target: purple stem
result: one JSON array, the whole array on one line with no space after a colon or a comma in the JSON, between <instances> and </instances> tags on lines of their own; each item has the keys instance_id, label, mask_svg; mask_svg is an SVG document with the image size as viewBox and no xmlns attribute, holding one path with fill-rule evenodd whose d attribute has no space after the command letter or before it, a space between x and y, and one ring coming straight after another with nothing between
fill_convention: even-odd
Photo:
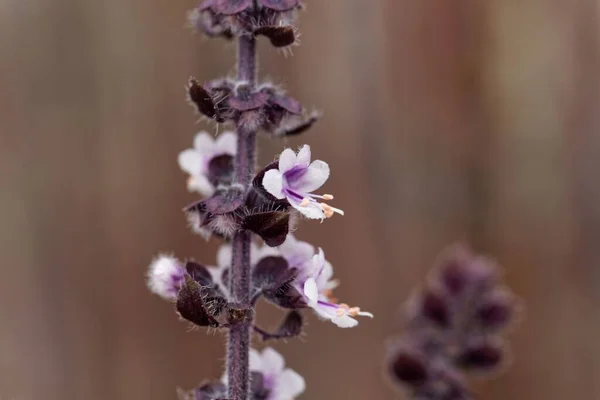
<instances>
[{"instance_id":1,"label":"purple stem","mask_svg":"<svg viewBox=\"0 0 600 400\"><path fill-rule=\"evenodd\" d=\"M228 390L228 398L232 400L247 400L249 392L249 354L251 327L251 321L232 325L229 332L227 355L227 369L229 385ZM250 255L251 233L247 231L240 231L234 235L232 243L233 252L230 279L231 296L233 302L243 305L251 306L250 291L251 274ZM256 131L238 124L238 147L235 159L235 172L236 182L247 188L250 184L254 173L256 153ZM238 47L238 69L237 76L238 80L247 81L253 89L256 84L256 42L253 35L244 35L239 38Z\"/></svg>"}]
</instances>

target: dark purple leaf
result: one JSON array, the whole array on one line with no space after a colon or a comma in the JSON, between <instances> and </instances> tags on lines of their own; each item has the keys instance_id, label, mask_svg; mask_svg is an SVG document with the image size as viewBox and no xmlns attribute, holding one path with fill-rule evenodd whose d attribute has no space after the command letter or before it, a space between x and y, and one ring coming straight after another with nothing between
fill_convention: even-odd
<instances>
[{"instance_id":1,"label":"dark purple leaf","mask_svg":"<svg viewBox=\"0 0 600 400\"><path fill-rule=\"evenodd\" d=\"M254 30L254 35L262 35L267 37L270 41L273 46L279 48L289 46L293 44L296 40L295 31L292 26L262 26Z\"/></svg>"},{"instance_id":2,"label":"dark purple leaf","mask_svg":"<svg viewBox=\"0 0 600 400\"><path fill-rule=\"evenodd\" d=\"M190 81L188 89L188 93L190 101L196 105L198 111L206 116L210 118L215 118L216 114L215 104L212 97L210 93L193 78Z\"/></svg>"},{"instance_id":3,"label":"dark purple leaf","mask_svg":"<svg viewBox=\"0 0 600 400\"><path fill-rule=\"evenodd\" d=\"M178 294L176 305L176 309L181 317L201 327L219 327L220 324L217 318L227 302L224 298L216 296L211 298L203 287L190 276L186 274L184 282Z\"/></svg>"},{"instance_id":4,"label":"dark purple leaf","mask_svg":"<svg viewBox=\"0 0 600 400\"><path fill-rule=\"evenodd\" d=\"M279 137L282 136L292 136L300 134L311 128L314 124L318 121L319 117L317 114L313 114L312 116L305 120L301 120L287 125L280 128L274 134Z\"/></svg>"},{"instance_id":5,"label":"dark purple leaf","mask_svg":"<svg viewBox=\"0 0 600 400\"><path fill-rule=\"evenodd\" d=\"M303 318L301 313L295 310L289 312L275 334L280 338L291 337L299 336L302 332L303 324Z\"/></svg>"},{"instance_id":6,"label":"dark purple leaf","mask_svg":"<svg viewBox=\"0 0 600 400\"><path fill-rule=\"evenodd\" d=\"M233 157L227 154L215 156L209 161L207 177L211 184L215 187L226 185L231 185L233 178Z\"/></svg>"},{"instance_id":7,"label":"dark purple leaf","mask_svg":"<svg viewBox=\"0 0 600 400\"><path fill-rule=\"evenodd\" d=\"M267 212L260 212L247 215L244 219L241 228L249 230L260 236L268 246L273 247L281 245L285 240L289 231L289 222L290 214L286 211L271 211Z\"/></svg>"},{"instance_id":8,"label":"dark purple leaf","mask_svg":"<svg viewBox=\"0 0 600 400\"><path fill-rule=\"evenodd\" d=\"M267 256L258 261L254 267L252 273L252 280L254 287L258 290L277 290L283 286L291 283L294 279L297 273L296 268L289 268L289 265L285 258L277 256Z\"/></svg>"},{"instance_id":9,"label":"dark purple leaf","mask_svg":"<svg viewBox=\"0 0 600 400\"><path fill-rule=\"evenodd\" d=\"M187 261L185 266L187 273L191 276L193 280L197 282L202 286L208 286L213 284L212 276L206 267L202 265L192 261Z\"/></svg>"},{"instance_id":10,"label":"dark purple leaf","mask_svg":"<svg viewBox=\"0 0 600 400\"><path fill-rule=\"evenodd\" d=\"M278 94L274 94L270 97L269 101L274 104L282 108L288 112L292 114L300 115L303 109L300 103L295 99L289 96L282 95Z\"/></svg>"}]
</instances>

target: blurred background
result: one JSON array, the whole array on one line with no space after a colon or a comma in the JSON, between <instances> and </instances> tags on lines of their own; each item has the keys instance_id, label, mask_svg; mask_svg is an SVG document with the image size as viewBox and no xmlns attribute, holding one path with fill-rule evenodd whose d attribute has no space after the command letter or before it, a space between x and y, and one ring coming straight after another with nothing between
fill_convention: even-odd
<instances>
[{"instance_id":1,"label":"blurred background","mask_svg":"<svg viewBox=\"0 0 600 400\"><path fill-rule=\"evenodd\" d=\"M383 381L384 340L400 332L399 308L445 246L459 240L495 258L506 268L506 280L527 304L527 318L512 336L514 363L498 380L475 385L481 399L556 400L600 397L600 251L600 131L600 8L597 0L309 0L299 23L302 44L288 59L260 41L261 76L283 84L306 106L325 110L324 120L304 136L280 142L261 139L261 163L268 162L285 147L311 143L315 157L328 161L333 173L326 187L347 214L322 223L302 222L296 236L324 248L342 283L336 296L376 314L375 320L362 319L356 329L343 330L316 320L309 311L305 340L274 344L289 365L307 379L306 399L402 399ZM214 264L218 239L207 242L188 231L181 208L196 198L185 190L185 176L175 163L178 152L191 146L194 132L215 127L201 123L184 99L186 81L192 74L202 82L233 72L235 45L221 41L208 41L184 28L186 11L196 4L193 0L0 0L0 400L175 399L175 387L191 388L202 380L221 376L224 356L224 337L192 330L175 316L170 305L147 291L144 274L152 257L162 250ZM260 320L267 326L277 324L280 312L261 306Z\"/></svg>"}]
</instances>

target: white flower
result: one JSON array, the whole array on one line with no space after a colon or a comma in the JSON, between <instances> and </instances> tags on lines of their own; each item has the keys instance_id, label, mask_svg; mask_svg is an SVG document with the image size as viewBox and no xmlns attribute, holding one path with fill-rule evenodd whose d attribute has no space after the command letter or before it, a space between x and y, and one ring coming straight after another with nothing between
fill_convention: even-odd
<instances>
[{"instance_id":1,"label":"white flower","mask_svg":"<svg viewBox=\"0 0 600 400\"><path fill-rule=\"evenodd\" d=\"M154 293L168 300L175 301L179 290L184 279L185 271L184 267L178 260L171 256L161 255L153 260L149 267L147 284L150 290Z\"/></svg>"},{"instance_id":2,"label":"white flower","mask_svg":"<svg viewBox=\"0 0 600 400\"><path fill-rule=\"evenodd\" d=\"M314 246L304 241L297 240L293 234L288 234L284 243L279 246L279 252L286 260L290 268L296 268L300 270L305 269L307 263L312 262L312 258L315 253Z\"/></svg>"},{"instance_id":3,"label":"white flower","mask_svg":"<svg viewBox=\"0 0 600 400\"><path fill-rule=\"evenodd\" d=\"M319 248L319 252L313 256L312 261L308 268L299 275L296 283L299 291L303 294L309 306L321 317L329 320L341 328L347 328L356 326L359 322L353 317L360 316L365 316L373 318L373 314L368 312L363 312L357 307L351 307L346 304L337 304L332 296L332 290L339 285L337 281L331 279L333 275L333 269L330 263L325 259L323 250Z\"/></svg>"},{"instance_id":4,"label":"white flower","mask_svg":"<svg viewBox=\"0 0 600 400\"><path fill-rule=\"evenodd\" d=\"M224 165L217 165L210 169L211 161L220 156L229 156L233 158L237 150L237 138L234 132L224 132L219 135L216 140L206 132L198 132L194 139L194 148L190 148L181 152L178 157L178 163L181 169L190 175L188 182L188 190L193 191L197 191L205 196L209 196L213 194L216 188L215 183L221 176L221 174L226 175L232 173L228 169L231 160L227 159Z\"/></svg>"},{"instance_id":5,"label":"white flower","mask_svg":"<svg viewBox=\"0 0 600 400\"><path fill-rule=\"evenodd\" d=\"M328 164L320 160L311 161L311 153L309 145L304 145L296 155L292 149L285 149L279 157L278 168L267 170L263 178L262 184L266 191L278 199L286 199L290 205L307 217L313 219L322 219L331 217L335 212L344 215L343 211L323 203L319 203L316 199L333 200L333 195L319 195L311 193L323 185L329 177L330 171Z\"/></svg>"},{"instance_id":6,"label":"white flower","mask_svg":"<svg viewBox=\"0 0 600 400\"><path fill-rule=\"evenodd\" d=\"M250 349L250 371L261 373L263 378L263 384L264 388L268 394L265 400L293 400L304 392L306 386L304 378L293 370L285 367L285 363L283 357L277 351L269 347L264 349L261 353L254 349Z\"/></svg>"}]
</instances>

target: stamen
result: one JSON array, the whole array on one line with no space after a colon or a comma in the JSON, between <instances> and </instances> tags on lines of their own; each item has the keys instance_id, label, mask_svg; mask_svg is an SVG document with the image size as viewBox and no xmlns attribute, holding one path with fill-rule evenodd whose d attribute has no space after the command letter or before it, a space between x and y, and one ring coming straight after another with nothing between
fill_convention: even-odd
<instances>
[{"instance_id":1,"label":"stamen","mask_svg":"<svg viewBox=\"0 0 600 400\"><path fill-rule=\"evenodd\" d=\"M360 312L360 308L358 307L353 307L349 309L348 312L349 315L354 317L358 315Z\"/></svg>"},{"instance_id":2,"label":"stamen","mask_svg":"<svg viewBox=\"0 0 600 400\"><path fill-rule=\"evenodd\" d=\"M309 205L310 201L311 200L307 197L305 197L300 203L299 205L303 207L305 207Z\"/></svg>"},{"instance_id":3,"label":"stamen","mask_svg":"<svg viewBox=\"0 0 600 400\"><path fill-rule=\"evenodd\" d=\"M337 213L341 215L345 215L344 214L343 210L333 207L324 202L320 203L321 207L324 212L326 217L329 218L335 213Z\"/></svg>"},{"instance_id":4,"label":"stamen","mask_svg":"<svg viewBox=\"0 0 600 400\"><path fill-rule=\"evenodd\" d=\"M321 197L325 200L333 200L334 198L334 196L330 194L325 194Z\"/></svg>"},{"instance_id":5,"label":"stamen","mask_svg":"<svg viewBox=\"0 0 600 400\"><path fill-rule=\"evenodd\" d=\"M336 310L336 315L339 317L341 317L345 315L346 311L345 309L341 308L340 308Z\"/></svg>"},{"instance_id":6,"label":"stamen","mask_svg":"<svg viewBox=\"0 0 600 400\"><path fill-rule=\"evenodd\" d=\"M341 303L340 305L339 303L339 307L343 309L347 309L346 310L350 309L350 306L349 305L345 303Z\"/></svg>"},{"instance_id":7,"label":"stamen","mask_svg":"<svg viewBox=\"0 0 600 400\"><path fill-rule=\"evenodd\" d=\"M334 212L339 214L343 216L344 215L344 211L340 209L333 207L330 206L330 209Z\"/></svg>"}]
</instances>

